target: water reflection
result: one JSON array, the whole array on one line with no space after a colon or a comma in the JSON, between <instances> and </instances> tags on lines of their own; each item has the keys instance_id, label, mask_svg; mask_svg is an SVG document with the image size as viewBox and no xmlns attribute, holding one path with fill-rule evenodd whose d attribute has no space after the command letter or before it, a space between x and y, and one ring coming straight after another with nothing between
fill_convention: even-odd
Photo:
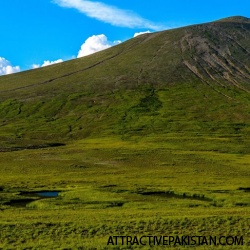
<instances>
[{"instance_id":1,"label":"water reflection","mask_svg":"<svg viewBox=\"0 0 250 250\"><path fill-rule=\"evenodd\" d=\"M20 191L19 196L23 196L26 198L13 199L3 204L19 208L24 207L26 207L26 205L34 201L43 199L48 198L53 198L58 197L60 192L58 191L33 191L29 192L21 192Z\"/></svg>"}]
</instances>

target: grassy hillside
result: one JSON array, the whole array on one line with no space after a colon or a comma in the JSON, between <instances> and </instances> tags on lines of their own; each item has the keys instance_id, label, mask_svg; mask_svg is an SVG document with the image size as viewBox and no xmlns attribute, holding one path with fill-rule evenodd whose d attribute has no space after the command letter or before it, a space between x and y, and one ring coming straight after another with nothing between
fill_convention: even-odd
<instances>
[{"instance_id":1,"label":"grassy hillside","mask_svg":"<svg viewBox=\"0 0 250 250\"><path fill-rule=\"evenodd\" d=\"M249 215L250 199L249 195L250 185L249 165L250 159L250 20L242 17L233 17L210 23L143 35L101 52L82 58L38 69L0 77L0 249L150 249L161 249L167 246L130 246L106 246L110 235L141 236L145 235L198 236L236 236L244 238L244 245L205 245L188 246L174 245L171 249L233 249L247 250L250 245ZM41 198L35 193L43 191L59 192L59 197Z\"/></svg>"},{"instance_id":2,"label":"grassy hillside","mask_svg":"<svg viewBox=\"0 0 250 250\"><path fill-rule=\"evenodd\" d=\"M78 138L95 137L115 135L122 138L153 133L165 135L170 132L200 134L236 134L249 135L249 96L250 86L249 31L250 25L247 18L239 23L237 18L227 20L138 36L122 44L90 56L43 68L6 76L0 77L0 133L2 147L8 147L7 142L11 141L14 145L35 143L41 143L42 139L55 142L62 142Z\"/></svg>"}]
</instances>

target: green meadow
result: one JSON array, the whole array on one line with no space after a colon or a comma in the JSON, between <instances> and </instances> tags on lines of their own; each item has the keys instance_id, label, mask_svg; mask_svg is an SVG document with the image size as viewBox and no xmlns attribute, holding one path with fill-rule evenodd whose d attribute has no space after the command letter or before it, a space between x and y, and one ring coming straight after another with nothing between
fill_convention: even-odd
<instances>
[{"instance_id":1,"label":"green meadow","mask_svg":"<svg viewBox=\"0 0 250 250\"><path fill-rule=\"evenodd\" d=\"M87 57L48 67L0 77L0 249L169 249L249 249L250 245L250 170L250 147L249 50L249 20L235 19L143 35L114 47ZM196 236L217 237L226 236L243 238L243 245L234 245L231 237L228 245L178 245L165 246L161 244L113 244L109 242L110 236L140 237L145 236ZM41 197L40 192L57 192L54 197ZM235 35L229 38L228 34Z\"/></svg>"},{"instance_id":2,"label":"green meadow","mask_svg":"<svg viewBox=\"0 0 250 250\"><path fill-rule=\"evenodd\" d=\"M149 136L138 142L137 138L131 138L128 142L115 138L107 138L82 140L57 148L32 149L1 153L1 175L0 179L2 187L0 209L1 249L138 249L146 249L150 247L135 246L117 246L107 245L109 236L118 235L138 236L147 235L159 236L164 235L180 236L184 235L215 236L244 236L244 246L219 246L215 249L248 249L250 244L249 217L249 168L250 155L199 149L201 142L198 138L185 138L180 139L173 134L169 140ZM19 192L38 191L55 190L60 191L59 197L40 199L35 198L26 204L5 204L10 201L25 199L25 195L21 197ZM201 140L212 147L227 145L227 139L207 138ZM205 245L194 249L214 249L214 247ZM190 142L196 149L182 147ZM183 249L178 245L172 249Z\"/></svg>"}]
</instances>

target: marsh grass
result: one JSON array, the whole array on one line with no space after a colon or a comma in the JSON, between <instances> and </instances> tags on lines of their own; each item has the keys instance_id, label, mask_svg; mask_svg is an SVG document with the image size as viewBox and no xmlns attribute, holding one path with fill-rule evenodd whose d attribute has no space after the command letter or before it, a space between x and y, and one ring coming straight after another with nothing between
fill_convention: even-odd
<instances>
[{"instance_id":1,"label":"marsh grass","mask_svg":"<svg viewBox=\"0 0 250 250\"><path fill-rule=\"evenodd\" d=\"M140 141L134 140L126 141L108 137L109 138L81 140L63 147L26 150L1 153L0 161L2 168L0 179L2 188L0 204L1 232L0 243L2 248L39 249L77 249L126 249L126 246L107 247L107 239L111 235L243 235L245 240L245 246L228 247L225 249L245 249L249 241L249 210L250 202L247 190L249 186L248 165L250 159L248 155L242 155L212 151L181 150L178 140L169 140L176 150L170 149L170 142L162 142L156 143L157 139L150 137ZM24 207L15 208L9 205L4 205L7 201L19 197L21 191L61 190L60 195L54 198L48 198L31 202ZM201 246L195 249L209 249ZM165 193L169 195L156 195ZM152 195L142 195L146 193Z\"/></svg>"}]
</instances>

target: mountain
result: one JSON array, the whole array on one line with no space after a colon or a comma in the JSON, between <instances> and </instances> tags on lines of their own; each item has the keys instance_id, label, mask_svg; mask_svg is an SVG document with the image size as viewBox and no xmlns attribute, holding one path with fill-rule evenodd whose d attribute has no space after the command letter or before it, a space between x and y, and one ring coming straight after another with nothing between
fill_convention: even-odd
<instances>
[{"instance_id":1,"label":"mountain","mask_svg":"<svg viewBox=\"0 0 250 250\"><path fill-rule=\"evenodd\" d=\"M32 145L44 145L48 143L66 143L73 140L87 138L97 138L114 136L125 140L136 137L141 138L152 135L167 138L174 134L180 136L209 136L225 138L231 137L249 140L250 128L250 19L243 17L230 17L213 22L153 33L141 35L116 46L89 56L37 69L0 77L0 147L3 151L7 148L28 147Z\"/></svg>"}]
</instances>

